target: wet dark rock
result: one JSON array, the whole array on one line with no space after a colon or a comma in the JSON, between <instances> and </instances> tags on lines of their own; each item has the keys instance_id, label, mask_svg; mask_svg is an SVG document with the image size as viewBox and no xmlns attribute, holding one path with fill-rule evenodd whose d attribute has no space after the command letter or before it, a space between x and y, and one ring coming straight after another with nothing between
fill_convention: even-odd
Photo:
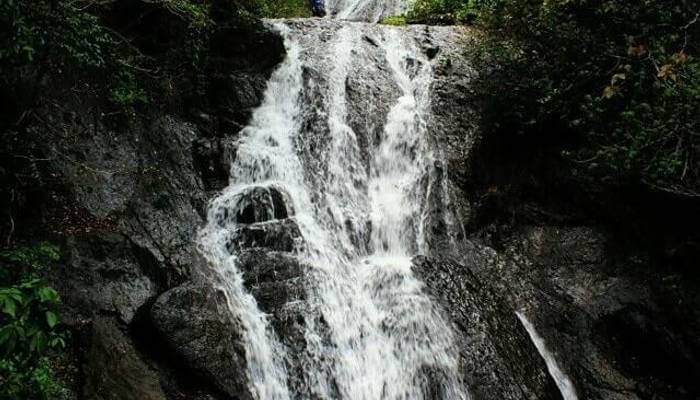
<instances>
[{"instance_id":1,"label":"wet dark rock","mask_svg":"<svg viewBox=\"0 0 700 400\"><path fill-rule=\"evenodd\" d=\"M187 367L225 393L233 398L240 399L251 399L248 389L245 354L242 342L242 327L228 309L223 293L217 292L207 284L187 283L163 294L153 305L151 313L153 323L162 338L167 342L168 346L180 356Z\"/></svg>"},{"instance_id":2,"label":"wet dark rock","mask_svg":"<svg viewBox=\"0 0 700 400\"><path fill-rule=\"evenodd\" d=\"M252 27L224 23L219 25L211 38L210 47L211 57L214 58L211 62L213 68L219 71L268 71L282 61L286 53L283 41L279 35L260 25Z\"/></svg>"},{"instance_id":3,"label":"wet dark rock","mask_svg":"<svg viewBox=\"0 0 700 400\"><path fill-rule=\"evenodd\" d=\"M447 196L437 191L431 192L428 240L431 248L438 254L442 254L456 243L459 247L464 241L462 224L470 219L471 211L470 197L465 191L468 177L468 165L474 144L482 134L479 127L478 99L471 88L479 75L473 68L473 59L463 49L477 47L476 38L468 28L456 27L434 27L416 28L416 35L422 49L431 61L433 76L430 96L431 118L429 131L437 146L443 150L444 162L434 167L431 178L435 188L445 184ZM452 221L453 226L447 226L444 221ZM452 237L447 236L450 232L458 236Z\"/></svg>"},{"instance_id":4,"label":"wet dark rock","mask_svg":"<svg viewBox=\"0 0 700 400\"><path fill-rule=\"evenodd\" d=\"M629 270L629 260L616 253L608 235L590 227L523 226L510 228L509 233L494 231L489 240L497 241L500 252L475 246L470 257L477 275L504 297L513 309L528 310L529 318L564 372L568 374L580 398L603 400L658 398L663 399L693 399L699 389L692 376L698 373L696 327L693 303L669 305L664 303L666 296L635 270ZM676 287L674 297L683 293Z\"/></svg>"},{"instance_id":5,"label":"wet dark rock","mask_svg":"<svg viewBox=\"0 0 700 400\"><path fill-rule=\"evenodd\" d=\"M376 40L371 37L367 35L363 35L362 38L366 41L373 46L378 47Z\"/></svg>"},{"instance_id":6,"label":"wet dark rock","mask_svg":"<svg viewBox=\"0 0 700 400\"><path fill-rule=\"evenodd\" d=\"M241 195L235 198L232 203L228 208L224 208L219 218L219 222L222 226L232 222L239 224L251 224L286 218L294 214L287 194L277 187L273 186L268 187L258 186L254 186L243 191Z\"/></svg>"},{"instance_id":7,"label":"wet dark rock","mask_svg":"<svg viewBox=\"0 0 700 400\"><path fill-rule=\"evenodd\" d=\"M425 48L425 52L427 57L431 60L435 58L440 50L440 48L435 46L433 47L429 47Z\"/></svg>"},{"instance_id":8,"label":"wet dark rock","mask_svg":"<svg viewBox=\"0 0 700 400\"><path fill-rule=\"evenodd\" d=\"M256 299L259 305L265 312L273 313L288 302L303 300L305 296L305 289L303 279L304 268L296 257L282 252L259 249L241 251L239 256L240 266L243 273L244 284L249 289Z\"/></svg>"},{"instance_id":9,"label":"wet dark rock","mask_svg":"<svg viewBox=\"0 0 700 400\"><path fill-rule=\"evenodd\" d=\"M217 138L199 138L193 144L193 159L196 169L200 172L202 181L207 191L219 190L225 187L228 182L230 165L226 152L226 148L221 139Z\"/></svg>"},{"instance_id":10,"label":"wet dark rock","mask_svg":"<svg viewBox=\"0 0 700 400\"><path fill-rule=\"evenodd\" d=\"M594 341L605 352L608 362L619 366L643 383L637 390L644 395L658 394L671 398L692 398L700 389L696 379L700 374L700 367L696 361L697 349L693 350L691 342L670 327L664 316L657 310L652 310L639 305L628 305L618 311L604 316L595 322L593 327Z\"/></svg>"},{"instance_id":11,"label":"wet dark rock","mask_svg":"<svg viewBox=\"0 0 700 400\"><path fill-rule=\"evenodd\" d=\"M324 327L325 323L313 305L313 299L308 299L307 284L310 267L303 264L293 254L262 249L250 249L241 251L238 257L245 286L255 298L261 310L270 316L270 323L277 336L288 350L287 371L296 371L288 376L290 386L298 390L302 397L306 396L312 399L313 395L304 392L309 382L311 372L305 366L305 352L307 348L306 334L308 324L313 323L317 327ZM323 329L318 329L319 332L328 333Z\"/></svg>"},{"instance_id":12,"label":"wet dark rock","mask_svg":"<svg viewBox=\"0 0 700 400\"><path fill-rule=\"evenodd\" d=\"M261 71L257 73L242 72L226 73L216 73L211 76L211 84L207 94L209 101L216 111L217 119L219 123L216 131L219 136L231 135L236 134L245 127L253 111L260 103L264 94L268 75Z\"/></svg>"},{"instance_id":13,"label":"wet dark rock","mask_svg":"<svg viewBox=\"0 0 700 400\"><path fill-rule=\"evenodd\" d=\"M369 167L371 148L379 143L388 114L397 99L402 93L395 81L387 60L382 48L378 46L373 42L366 39L362 43L362 57L356 57L351 68L352 72L346 81L347 117L347 123L353 129L359 145L361 157L368 169Z\"/></svg>"},{"instance_id":14,"label":"wet dark rock","mask_svg":"<svg viewBox=\"0 0 700 400\"><path fill-rule=\"evenodd\" d=\"M135 113L117 107L104 98L112 82L106 76L93 76L95 69L78 69L70 73L51 71L41 83L38 98L32 100L31 118L25 118L27 146L16 153L41 157L40 170L32 170L39 182L20 212L32 218L16 219L18 228L36 226L41 236L27 230L29 238L69 237L66 244L66 264L48 270L49 278L60 293L65 305L61 318L72 330L95 319L93 339L76 350L85 361L86 399L162 399L156 378L135 360L153 361L141 344L153 332L136 329L135 315L146 313L158 295L193 278L192 266L199 265L195 234L205 222L208 200L227 183L233 144L241 127L246 125L253 109L261 103L268 76L285 53L281 37L259 23L241 24L230 15L210 27L211 43L203 43L203 71L196 71L182 61L182 44L193 39L186 34L189 19L164 4L142 1L118 1L92 8L101 23L127 39L137 53L145 55L143 68L153 68L154 73L139 74L139 87L149 91L149 106L135 105ZM181 301L182 309L174 310L157 303L154 321L166 330L165 341L183 355L177 360L162 358L159 372L192 368L233 398L246 398L245 365L236 363L243 360L237 340L237 324L206 308L218 303L208 291L188 291L201 307ZM294 213L282 205L281 195L271 194L270 203L276 207L271 216L283 219ZM197 354L208 345L216 354L209 357L216 366L207 366ZM227 1L214 1L220 9L240 10ZM206 335L202 336L188 321L198 321ZM163 98L150 92L165 93L159 87L167 81L169 88ZM71 219L64 216L65 209L81 218ZM175 302L178 296L168 291L167 301ZM101 321L107 314L117 322ZM193 398L179 397L166 390L168 398ZM52 207L42 205L48 199Z\"/></svg>"},{"instance_id":15,"label":"wet dark rock","mask_svg":"<svg viewBox=\"0 0 700 400\"><path fill-rule=\"evenodd\" d=\"M524 399L534 400L561 399L561 394L549 374L543 361L524 328L520 324L513 310L505 300L497 293L480 281L466 266L445 260L416 257L414 261L414 270L425 283L428 293L437 300L453 325L458 338L458 351L460 355L460 369L466 384L474 398L479 400Z\"/></svg>"},{"instance_id":16,"label":"wet dark rock","mask_svg":"<svg viewBox=\"0 0 700 400\"><path fill-rule=\"evenodd\" d=\"M292 207L287 205L288 201L285 200L285 197L279 189L271 188L270 190L270 194L272 202L274 208L273 213L275 219L283 219L289 217L291 213L287 209Z\"/></svg>"},{"instance_id":17,"label":"wet dark rock","mask_svg":"<svg viewBox=\"0 0 700 400\"><path fill-rule=\"evenodd\" d=\"M145 363L136 350L128 336L121 330L116 322L109 318L98 317L92 323L83 370L85 379L83 398L94 400L165 400L166 397L161 387L157 373Z\"/></svg>"},{"instance_id":18,"label":"wet dark rock","mask_svg":"<svg viewBox=\"0 0 700 400\"><path fill-rule=\"evenodd\" d=\"M301 243L301 235L298 225L294 219L283 219L245 225L238 228L232 233L232 237L227 244L228 250L233 253L245 248L264 248L275 251L293 252Z\"/></svg>"}]
</instances>

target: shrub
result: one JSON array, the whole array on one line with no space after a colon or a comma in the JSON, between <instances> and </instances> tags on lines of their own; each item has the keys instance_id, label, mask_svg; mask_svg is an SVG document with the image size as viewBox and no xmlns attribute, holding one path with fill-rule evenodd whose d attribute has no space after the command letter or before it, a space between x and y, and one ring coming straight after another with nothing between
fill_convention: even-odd
<instances>
[{"instance_id":1,"label":"shrub","mask_svg":"<svg viewBox=\"0 0 700 400\"><path fill-rule=\"evenodd\" d=\"M59 327L60 296L40 277L40 273L59 258L58 247L48 243L40 243L33 246L21 247L1 252L2 273L0 279L0 398L7 399L29 398L36 399L54 399L61 390L61 386L53 374L48 356L50 352L63 350L66 345L66 337Z\"/></svg>"},{"instance_id":2,"label":"shrub","mask_svg":"<svg viewBox=\"0 0 700 400\"><path fill-rule=\"evenodd\" d=\"M697 1L683 0L671 4L658 0L644 0L638 5L622 0L594 1L590 0L499 0L480 8L480 22L490 37L481 52L482 90L486 96L485 119L490 129L506 134L546 135L568 145L563 154L571 163L573 173L592 181L616 184L637 183L679 195L699 196L700 165L698 161L700 118L700 65L697 42L700 32Z\"/></svg>"},{"instance_id":3,"label":"shrub","mask_svg":"<svg viewBox=\"0 0 700 400\"><path fill-rule=\"evenodd\" d=\"M148 102L148 98L146 92L139 86L134 74L128 71L123 71L118 74L111 87L109 93L110 101L116 105L124 109L130 109L139 104L144 104Z\"/></svg>"},{"instance_id":4,"label":"shrub","mask_svg":"<svg viewBox=\"0 0 700 400\"><path fill-rule=\"evenodd\" d=\"M406 16L400 15L398 16L393 16L385 17L380 20L380 24L396 26L402 26L407 24L407 20Z\"/></svg>"},{"instance_id":5,"label":"shrub","mask_svg":"<svg viewBox=\"0 0 700 400\"><path fill-rule=\"evenodd\" d=\"M54 2L46 0L27 1L11 0L0 0L0 21L2 22L0 30L0 62L4 67L21 65L35 61L39 56L43 62L51 62L63 65L72 65L92 67L104 65L108 46L111 44L111 38L101 26L96 17L73 7L73 2L61 1Z\"/></svg>"},{"instance_id":6,"label":"shrub","mask_svg":"<svg viewBox=\"0 0 700 400\"><path fill-rule=\"evenodd\" d=\"M407 15L409 21L424 21L433 19L434 16L445 15L456 21L463 22L474 22L479 14L481 10L492 4L495 0L416 0L411 7Z\"/></svg>"},{"instance_id":7,"label":"shrub","mask_svg":"<svg viewBox=\"0 0 700 400\"><path fill-rule=\"evenodd\" d=\"M252 7L256 14L266 18L292 18L311 17L311 8L308 0L256 0L254 6Z\"/></svg>"}]
</instances>

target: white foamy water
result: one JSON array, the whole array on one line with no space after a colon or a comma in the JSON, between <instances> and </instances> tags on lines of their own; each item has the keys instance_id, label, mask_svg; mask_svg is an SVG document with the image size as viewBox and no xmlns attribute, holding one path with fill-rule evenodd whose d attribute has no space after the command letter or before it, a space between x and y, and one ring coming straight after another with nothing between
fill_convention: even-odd
<instances>
[{"instance_id":1,"label":"white foamy water","mask_svg":"<svg viewBox=\"0 0 700 400\"><path fill-rule=\"evenodd\" d=\"M423 225L427 192L431 186L430 170L436 156L427 138L432 70L429 60L421 53L411 31L360 23L341 23L317 21L275 21L275 26L285 37L287 58L271 77L263 103L254 113L249 126L242 131L231 171L231 184L211 204L207 225L200 234L200 249L220 275L231 313L242 321L251 392L257 399L325 398L358 399L468 399L468 395L461 381L452 331L411 271L411 257L426 249ZM304 267L304 287L308 305L304 328L305 347L300 354L292 354L271 327L270 317L260 310L254 297L245 288L235 252L227 248L227 240L239 225L235 218L253 187L275 187L284 191L288 208L293 210L303 243L298 243L294 254ZM362 142L350 125L349 78L367 63L390 82L374 81L380 92L391 92L390 105L380 136ZM375 3L365 4L348 0L338 15L377 18ZM294 374L302 377L302 383L290 378ZM299 370L287 369L296 362Z\"/></svg>"},{"instance_id":2,"label":"white foamy water","mask_svg":"<svg viewBox=\"0 0 700 400\"><path fill-rule=\"evenodd\" d=\"M327 3L327 9L331 17L344 20L376 22L383 17L403 14L408 7L408 2L403 0L329 0Z\"/></svg>"},{"instance_id":3,"label":"white foamy water","mask_svg":"<svg viewBox=\"0 0 700 400\"><path fill-rule=\"evenodd\" d=\"M251 391L260 399L290 399L290 394L287 385L287 372L284 366L285 350L269 326L268 317L259 310L255 298L244 289L241 271L237 268L237 256L228 252L227 243L231 231L236 228L233 215L241 198L254 183L280 183L301 181L301 166L296 156L291 133L295 131L296 119L299 112L297 98L301 90L301 65L299 61L299 48L292 43L287 47L288 58L271 77L263 104L254 114L251 123L241 134L246 138L238 144L237 158L231 169L231 185L211 203L208 215L208 224L200 233L199 248L221 277L220 281L224 283L223 290L232 313L241 320L244 330L246 351L247 373L252 386ZM286 96L276 96L283 91Z\"/></svg>"},{"instance_id":4,"label":"white foamy water","mask_svg":"<svg viewBox=\"0 0 700 400\"><path fill-rule=\"evenodd\" d=\"M553 355L547 348L544 340L537 332L533 324L526 318L524 314L520 312L515 313L527 331L532 341L535 345L538 351L545 361L545 363L550 374L552 376L560 391L564 400L578 400L574 385L568 377L559 366Z\"/></svg>"}]
</instances>

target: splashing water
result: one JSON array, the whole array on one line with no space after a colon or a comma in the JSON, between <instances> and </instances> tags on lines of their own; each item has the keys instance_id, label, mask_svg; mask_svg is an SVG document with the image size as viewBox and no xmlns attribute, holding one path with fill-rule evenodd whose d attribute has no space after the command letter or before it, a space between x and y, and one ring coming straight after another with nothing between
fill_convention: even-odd
<instances>
[{"instance_id":1,"label":"splashing water","mask_svg":"<svg viewBox=\"0 0 700 400\"><path fill-rule=\"evenodd\" d=\"M377 22L383 17L403 14L407 8L408 4L404 1L400 0L338 0L336 1L329 1L328 7L330 12L335 18L343 20Z\"/></svg>"},{"instance_id":2,"label":"splashing water","mask_svg":"<svg viewBox=\"0 0 700 400\"><path fill-rule=\"evenodd\" d=\"M231 184L211 204L207 225L199 235L200 249L219 274L229 307L244 327L247 372L253 396L259 399L322 398L363 399L468 399L461 380L451 329L411 271L411 256L425 251L424 205L432 183L430 172L436 156L427 138L432 70L429 60L422 54L411 31L362 23L315 21L274 21L274 26L284 35L287 57L270 79L263 104L255 111L249 126L242 131L231 171ZM261 312L255 297L246 290L236 251L231 249L230 237L243 223L237 218L250 203L247 199L256 188L279 188L300 234L292 253L304 267L305 312L303 349L294 354L269 321L276 316ZM387 104L386 113L359 111L351 83L363 70L374 78L366 88ZM389 8L378 3L329 4L341 16L374 20ZM375 114L384 116L374 136L357 130L350 121L371 119ZM358 96L372 103L375 97ZM301 383L291 375L302 375Z\"/></svg>"}]
</instances>

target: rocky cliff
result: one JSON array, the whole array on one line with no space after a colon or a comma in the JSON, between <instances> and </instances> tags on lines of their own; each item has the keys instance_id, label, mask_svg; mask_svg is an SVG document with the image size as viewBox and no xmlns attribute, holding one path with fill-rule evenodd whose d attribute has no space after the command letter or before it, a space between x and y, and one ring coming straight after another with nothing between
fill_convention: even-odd
<instances>
[{"instance_id":1,"label":"rocky cliff","mask_svg":"<svg viewBox=\"0 0 700 400\"><path fill-rule=\"evenodd\" d=\"M236 139L262 98L271 73L286 54L281 37L261 25L243 27L221 24L210 37L206 75L175 87L180 99L151 105L125 121L116 121L88 82L84 88L74 85L80 76L54 76L25 128L42 157L26 160L33 179L43 184L23 193L16 216L17 235L30 236L44 230L64 239L63 263L50 271L49 278L66 303L62 321L74 331L75 399L251 399L240 319L229 312L228 298L216 283L211 267L196 247L196 234L205 224L208 203L228 184L230 164L237 158ZM700 391L695 380L700 375L696 287L659 268L652 274L639 274L639 266L653 263L638 246L623 241L599 220L560 215L539 203L531 206L525 220L504 218L496 187L485 187L485 171L501 168L493 161L473 154L496 152L479 128L478 99L470 84L479 76L460 49L473 45L474 36L414 27L423 58L433 63L435 77L431 85L431 140L444 150L445 162L430 167L431 181L447 189L428 196L428 252L413 259L413 270L455 330L460 376L474 399L561 399L561 393L516 312L528 316L582 399L695 399ZM304 328L309 323L326 324L322 317L310 317L315 311L303 288L308 269L294 253L301 234L292 209L285 205L286 192L278 187L250 187L238 214L221 217L242 226L226 244L239 254L243 284L267 315L284 345L294 354L307 346ZM395 96L386 63L372 33L362 37L362 52L380 66L375 70L365 64L344 82L349 105L348 124L358 134L363 165L369 163L366 148L378 137ZM325 85L323 70L303 69L307 110L324 109L315 90ZM149 24L170 24L170 16L154 11L138 23L144 52L158 39L147 35ZM426 372L428 398L441 398L439 369ZM304 359L292 356L287 367L295 380L304 378ZM327 132L326 120L307 118L305 130ZM309 160L328 138L303 143ZM382 99L367 118L364 98ZM329 37L341 27L331 24L321 28L320 39ZM314 29L314 23L296 22L296 29ZM88 76L84 81L98 84L101 78ZM126 23L115 16L114 27Z\"/></svg>"},{"instance_id":2,"label":"rocky cliff","mask_svg":"<svg viewBox=\"0 0 700 400\"><path fill-rule=\"evenodd\" d=\"M207 200L227 183L232 144L261 99L269 74L285 54L281 38L260 24L219 23L208 38L206 75L191 78L186 67L172 65L168 51L154 51L152 46L177 46L184 38L187 21L147 2L121 2L101 18L117 30L134 38L133 45L166 68L181 68L181 80L172 84L173 95L165 99L151 99L149 104L132 112L117 110L103 99L101 87L117 77L94 76L91 72L51 71L40 84L43 92L26 115L24 143L13 145L16 153L33 155L6 165L2 173L25 169L27 184L17 189L12 205L13 239L21 240L36 237L63 238L64 260L49 272L49 279L62 295L64 306L62 321L72 329L78 375L71 380L76 398L113 399L217 398L230 387L238 388L230 396L238 397L240 370L214 380L196 368L202 363L174 354L170 345L178 343L177 331L171 324L199 321L214 337L191 346L200 346L208 353L192 355L197 359L219 350L236 351L221 335L228 331L225 319L216 313L217 296L196 291L195 298L210 299L212 311L187 309L188 299L181 299L180 316L174 323L171 315L150 316L161 294L200 273L204 265L195 248L195 235L204 222ZM125 21L128 16L143 15L138 21ZM152 25L164 28L158 33L151 30ZM159 328L167 328L167 335L161 336ZM205 361L210 371L215 361ZM218 377L223 367L211 372Z\"/></svg>"}]
</instances>

